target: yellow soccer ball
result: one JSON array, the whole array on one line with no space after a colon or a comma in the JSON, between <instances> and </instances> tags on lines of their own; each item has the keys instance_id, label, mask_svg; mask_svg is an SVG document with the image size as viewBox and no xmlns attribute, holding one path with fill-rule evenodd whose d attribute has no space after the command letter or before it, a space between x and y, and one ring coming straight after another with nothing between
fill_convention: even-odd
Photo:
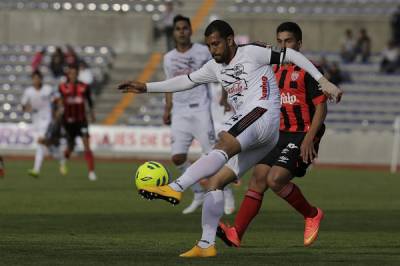
<instances>
[{"instance_id":1,"label":"yellow soccer ball","mask_svg":"<svg viewBox=\"0 0 400 266\"><path fill-rule=\"evenodd\" d=\"M168 172L164 166L160 163L153 161L148 161L138 167L135 177L135 183L138 190L144 188L142 187L151 186L161 186L165 185L169 183L169 176Z\"/></svg>"}]
</instances>

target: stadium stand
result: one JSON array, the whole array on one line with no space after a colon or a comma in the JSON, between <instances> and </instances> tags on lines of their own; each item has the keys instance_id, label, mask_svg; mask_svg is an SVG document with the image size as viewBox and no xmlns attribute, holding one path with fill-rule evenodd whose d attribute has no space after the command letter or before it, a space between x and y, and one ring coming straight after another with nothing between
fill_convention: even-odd
<instances>
[{"instance_id":1,"label":"stadium stand","mask_svg":"<svg viewBox=\"0 0 400 266\"><path fill-rule=\"evenodd\" d=\"M43 62L40 69L44 75L44 82L56 87L59 81L51 76L49 68L50 55L54 50L56 46L32 45L28 44L12 45L2 44L0 47L0 122L19 122L21 121L30 122L31 117L29 113L23 112L20 103L20 98L22 93L25 88L31 85L31 79L30 75L32 71L31 62L35 52L45 48L48 52L44 57ZM112 66L114 55L110 47L100 46L73 46L79 57L88 63L95 77L96 83L100 88L108 79L108 73Z\"/></svg>"},{"instance_id":2,"label":"stadium stand","mask_svg":"<svg viewBox=\"0 0 400 266\"><path fill-rule=\"evenodd\" d=\"M165 2L174 2L170 1L150 0L146 1L118 1L102 0L86 1L72 0L68 1L64 0L55 1L35 0L22 0L18 1L10 0L2 0L0 3L0 9L29 9L51 11L74 11L83 12L87 11L96 12L119 12L124 13L128 12L145 13L151 14L154 21L158 21L160 18L160 14L166 10Z\"/></svg>"}]
</instances>

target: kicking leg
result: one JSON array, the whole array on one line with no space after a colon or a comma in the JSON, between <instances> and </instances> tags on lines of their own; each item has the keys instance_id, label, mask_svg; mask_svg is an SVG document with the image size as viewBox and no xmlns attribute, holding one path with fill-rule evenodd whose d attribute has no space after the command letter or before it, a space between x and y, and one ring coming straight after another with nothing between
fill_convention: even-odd
<instances>
[{"instance_id":1,"label":"kicking leg","mask_svg":"<svg viewBox=\"0 0 400 266\"><path fill-rule=\"evenodd\" d=\"M156 187L146 187L139 191L144 197L152 199L157 198L163 199L175 204L179 203L181 197L181 193L188 188L199 181L200 179L210 177L221 169L228 160L231 157L241 151L240 143L237 139L227 132L221 132L219 140L214 149L208 154L203 156L189 167L182 176L168 186Z\"/></svg>"}]
</instances>

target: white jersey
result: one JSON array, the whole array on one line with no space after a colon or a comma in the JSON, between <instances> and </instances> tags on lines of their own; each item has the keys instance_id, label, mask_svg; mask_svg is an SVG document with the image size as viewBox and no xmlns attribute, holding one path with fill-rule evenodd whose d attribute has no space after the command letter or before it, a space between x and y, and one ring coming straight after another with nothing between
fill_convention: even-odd
<instances>
[{"instance_id":1,"label":"white jersey","mask_svg":"<svg viewBox=\"0 0 400 266\"><path fill-rule=\"evenodd\" d=\"M190 49L183 53L179 52L175 49L172 50L164 55L164 70L165 74L168 79L177 76L184 74L189 74L199 69L212 58L206 46L196 43L194 43ZM183 112L192 110L204 110L210 108L210 99L207 84L201 84L190 90L173 93L173 107L172 112Z\"/></svg>"},{"instance_id":2,"label":"white jersey","mask_svg":"<svg viewBox=\"0 0 400 266\"><path fill-rule=\"evenodd\" d=\"M250 110L258 106L268 109L280 109L280 98L275 76L270 64L276 61L279 63L279 53L271 52L270 48L267 48L252 44L247 45L239 46L235 55L229 64L218 64L215 60L211 60L199 70L188 75L189 79L195 83L202 83L219 82L228 94L228 100L236 113Z\"/></svg>"},{"instance_id":3,"label":"white jersey","mask_svg":"<svg viewBox=\"0 0 400 266\"><path fill-rule=\"evenodd\" d=\"M48 85L43 85L40 90L36 90L33 86L29 87L25 90L21 99L21 105L30 105L32 109L32 120L34 124L49 122L51 119L52 114L51 107L51 103L53 99L53 95L54 91L52 87Z\"/></svg>"}]
</instances>

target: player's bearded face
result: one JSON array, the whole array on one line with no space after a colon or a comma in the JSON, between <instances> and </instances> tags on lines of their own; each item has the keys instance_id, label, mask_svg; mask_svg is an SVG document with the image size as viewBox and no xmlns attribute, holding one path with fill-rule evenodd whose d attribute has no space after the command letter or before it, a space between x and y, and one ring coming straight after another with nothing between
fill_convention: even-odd
<instances>
[{"instance_id":1,"label":"player's bearded face","mask_svg":"<svg viewBox=\"0 0 400 266\"><path fill-rule=\"evenodd\" d=\"M227 40L221 37L219 33L220 32L215 32L206 37L206 43L212 56L217 63L226 63L228 56L228 45Z\"/></svg>"}]
</instances>

